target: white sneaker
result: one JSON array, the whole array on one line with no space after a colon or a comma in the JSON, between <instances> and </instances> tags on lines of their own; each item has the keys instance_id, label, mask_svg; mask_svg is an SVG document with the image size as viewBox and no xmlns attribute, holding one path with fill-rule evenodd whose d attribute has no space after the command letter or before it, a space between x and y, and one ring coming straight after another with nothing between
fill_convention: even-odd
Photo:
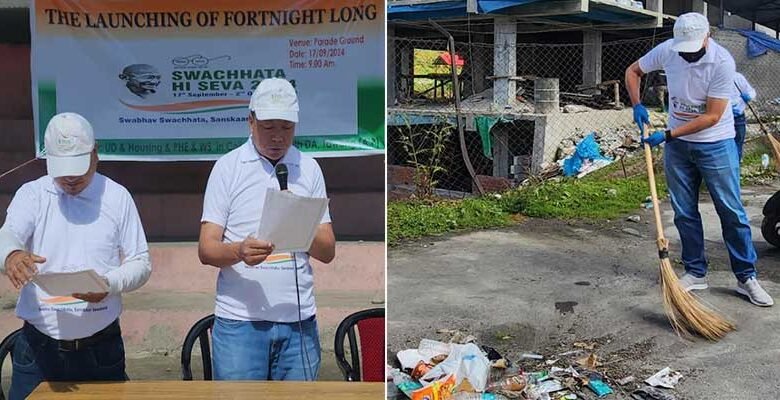
<instances>
[{"instance_id":1,"label":"white sneaker","mask_svg":"<svg viewBox=\"0 0 780 400\"><path fill-rule=\"evenodd\" d=\"M749 298L750 302L757 306L768 307L774 304L772 297L763 289L755 278L750 278L744 283L738 282L736 292Z\"/></svg>"},{"instance_id":2,"label":"white sneaker","mask_svg":"<svg viewBox=\"0 0 780 400\"><path fill-rule=\"evenodd\" d=\"M687 291L696 290L704 290L709 287L705 276L700 278L686 272L679 280L680 285Z\"/></svg>"}]
</instances>

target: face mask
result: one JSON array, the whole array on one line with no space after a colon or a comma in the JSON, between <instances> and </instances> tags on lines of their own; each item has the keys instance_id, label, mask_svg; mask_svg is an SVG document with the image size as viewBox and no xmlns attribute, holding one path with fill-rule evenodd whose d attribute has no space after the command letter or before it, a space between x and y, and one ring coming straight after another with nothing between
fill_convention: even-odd
<instances>
[{"instance_id":1,"label":"face mask","mask_svg":"<svg viewBox=\"0 0 780 400\"><path fill-rule=\"evenodd\" d=\"M690 53L680 52L678 54L689 63L693 63L698 61L705 55L706 51L706 47L702 47L699 51Z\"/></svg>"}]
</instances>

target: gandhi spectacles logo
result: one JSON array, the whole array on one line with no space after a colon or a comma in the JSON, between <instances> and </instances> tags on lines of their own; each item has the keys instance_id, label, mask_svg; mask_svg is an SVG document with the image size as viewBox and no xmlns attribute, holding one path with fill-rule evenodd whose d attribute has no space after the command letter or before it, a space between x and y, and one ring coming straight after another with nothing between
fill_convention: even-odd
<instances>
[{"instance_id":1,"label":"gandhi spectacles logo","mask_svg":"<svg viewBox=\"0 0 780 400\"><path fill-rule=\"evenodd\" d=\"M76 148L76 141L74 137L65 136L61 136L56 138L56 144L60 151L70 151Z\"/></svg>"},{"instance_id":2,"label":"gandhi spectacles logo","mask_svg":"<svg viewBox=\"0 0 780 400\"><path fill-rule=\"evenodd\" d=\"M125 81L126 88L132 93L141 98L146 98L150 95L154 94L161 82L161 75L155 67L147 64L133 64L125 67L119 77L121 80Z\"/></svg>"},{"instance_id":3,"label":"gandhi spectacles logo","mask_svg":"<svg viewBox=\"0 0 780 400\"><path fill-rule=\"evenodd\" d=\"M288 96L281 92L276 92L278 93L272 93L270 97L272 103L277 104L281 104L285 102L285 100L290 96Z\"/></svg>"},{"instance_id":4,"label":"gandhi spectacles logo","mask_svg":"<svg viewBox=\"0 0 780 400\"><path fill-rule=\"evenodd\" d=\"M231 57L228 55L224 55L216 57L209 58L205 56L198 54L193 55L174 57L171 61L175 68L202 68L207 66L213 61L225 59L230 61Z\"/></svg>"}]
</instances>

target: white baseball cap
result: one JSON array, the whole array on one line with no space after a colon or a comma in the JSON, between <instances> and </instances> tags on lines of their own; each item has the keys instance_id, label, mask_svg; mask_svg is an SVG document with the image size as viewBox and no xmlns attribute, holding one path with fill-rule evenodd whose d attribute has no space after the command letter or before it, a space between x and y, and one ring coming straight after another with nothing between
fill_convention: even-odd
<instances>
[{"instance_id":1,"label":"white baseball cap","mask_svg":"<svg viewBox=\"0 0 780 400\"><path fill-rule=\"evenodd\" d=\"M46 127L44 139L48 174L54 178L65 176L80 176L86 174L90 167L91 153L94 149L95 143L93 128L85 118L75 113L61 113L53 116Z\"/></svg>"},{"instance_id":2,"label":"white baseball cap","mask_svg":"<svg viewBox=\"0 0 780 400\"><path fill-rule=\"evenodd\" d=\"M253 111L257 120L261 120L280 119L297 123L299 107L296 91L290 82L281 78L265 79L259 83L252 95L249 105L250 110Z\"/></svg>"},{"instance_id":3,"label":"white baseball cap","mask_svg":"<svg viewBox=\"0 0 780 400\"><path fill-rule=\"evenodd\" d=\"M672 47L672 51L690 53L699 51L702 48L704 40L707 36L710 28L708 19L704 15L697 13L686 13L678 17L674 25L673 31L674 37Z\"/></svg>"}]
</instances>

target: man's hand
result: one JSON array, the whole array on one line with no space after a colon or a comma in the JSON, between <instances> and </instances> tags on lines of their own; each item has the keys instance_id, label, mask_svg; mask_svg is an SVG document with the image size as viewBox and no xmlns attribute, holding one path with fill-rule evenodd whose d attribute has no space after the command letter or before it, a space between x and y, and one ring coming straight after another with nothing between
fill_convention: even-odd
<instances>
[{"instance_id":1,"label":"man's hand","mask_svg":"<svg viewBox=\"0 0 780 400\"><path fill-rule=\"evenodd\" d=\"M86 301L90 303L97 303L103 300L109 293L94 293L90 292L88 293L76 293L72 294L72 298L73 297L80 300Z\"/></svg>"},{"instance_id":2,"label":"man's hand","mask_svg":"<svg viewBox=\"0 0 780 400\"><path fill-rule=\"evenodd\" d=\"M18 250L11 253L5 260L5 272L9 279L16 289L20 289L25 285L30 282L33 276L37 274L38 270L35 264L47 262L45 258L26 251Z\"/></svg>"},{"instance_id":3,"label":"man's hand","mask_svg":"<svg viewBox=\"0 0 780 400\"><path fill-rule=\"evenodd\" d=\"M640 140L643 145L646 144L650 145L651 148L656 146L662 143L666 140L666 136L665 131L661 130L658 130L646 138L643 134Z\"/></svg>"},{"instance_id":4,"label":"man's hand","mask_svg":"<svg viewBox=\"0 0 780 400\"><path fill-rule=\"evenodd\" d=\"M740 95L740 96L745 103L749 103L752 99L750 97L747 93L742 92Z\"/></svg>"},{"instance_id":5,"label":"man's hand","mask_svg":"<svg viewBox=\"0 0 780 400\"><path fill-rule=\"evenodd\" d=\"M239 256L242 261L248 265L253 266L261 263L274 251L274 246L272 243L256 239L252 237L249 237L242 242L241 243L239 249Z\"/></svg>"},{"instance_id":6,"label":"man's hand","mask_svg":"<svg viewBox=\"0 0 780 400\"><path fill-rule=\"evenodd\" d=\"M634 120L643 136L644 136L644 129L645 125L649 125L650 124L648 112L644 105L640 103L633 106L633 116Z\"/></svg>"}]
</instances>

